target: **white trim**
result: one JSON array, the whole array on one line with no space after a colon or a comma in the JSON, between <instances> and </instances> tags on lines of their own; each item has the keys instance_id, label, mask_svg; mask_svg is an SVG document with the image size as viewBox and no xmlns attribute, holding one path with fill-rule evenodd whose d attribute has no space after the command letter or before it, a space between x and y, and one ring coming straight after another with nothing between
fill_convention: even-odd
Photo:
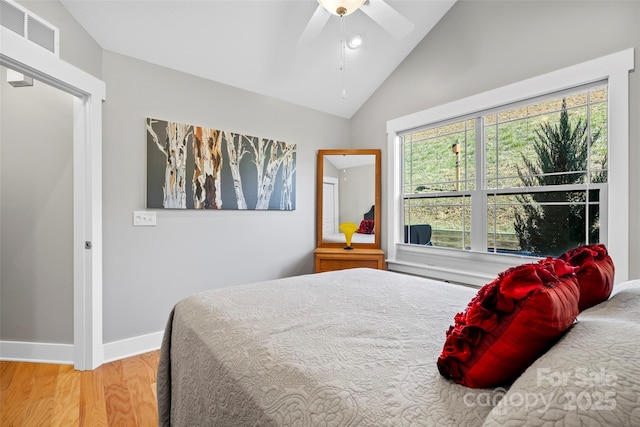
<instances>
[{"instance_id":1,"label":"white trim","mask_svg":"<svg viewBox=\"0 0 640 427\"><path fill-rule=\"evenodd\" d=\"M388 229L389 242L387 252L391 269L395 265L407 265L419 266L425 272L455 270L468 276L473 271L482 271L491 275L499 273L501 266L517 265L523 262L520 258L476 252L469 252L463 255L437 248L423 248L417 253L401 242L401 155L398 135L413 129L500 106L602 80L608 80L609 106L609 141L608 158L609 162L608 235L607 246L616 266L616 284L629 279L629 198L629 71L634 70L634 48L625 50L549 73L392 120L387 122L390 180L390 203ZM467 271L463 273L459 271L462 264ZM495 265L492 260L499 260Z\"/></svg>"},{"instance_id":2,"label":"white trim","mask_svg":"<svg viewBox=\"0 0 640 427\"><path fill-rule=\"evenodd\" d=\"M472 96L408 115L387 122L387 131L390 137L394 137L398 134L423 125L463 116L503 105L517 102L581 85L607 79L611 76L620 77L621 73L628 80L628 72L634 68L634 48L619 52L515 83Z\"/></svg>"},{"instance_id":3,"label":"white trim","mask_svg":"<svg viewBox=\"0 0 640 427\"><path fill-rule=\"evenodd\" d=\"M79 97L90 95L102 100L106 98L106 86L104 82L76 67L63 61L54 54L7 29L0 27L0 46L2 65L15 69L19 66L19 71L34 77L46 83Z\"/></svg>"},{"instance_id":4,"label":"white trim","mask_svg":"<svg viewBox=\"0 0 640 427\"><path fill-rule=\"evenodd\" d=\"M92 97L74 98L74 219L74 269L74 333L76 369L95 369L103 363L102 334L102 187L101 183L102 169L101 130L102 100ZM91 242L91 250L84 249L87 241ZM100 141L99 147L86 141Z\"/></svg>"},{"instance_id":5,"label":"white trim","mask_svg":"<svg viewBox=\"0 0 640 427\"><path fill-rule=\"evenodd\" d=\"M41 343L8 341L0 341L0 360L5 361L14 361L61 364L73 365L74 356L74 344Z\"/></svg>"},{"instance_id":6,"label":"white trim","mask_svg":"<svg viewBox=\"0 0 640 427\"><path fill-rule=\"evenodd\" d=\"M74 272L74 367L79 370L94 369L103 363L102 330L102 183L101 157L102 147L102 102L105 98L106 86L104 82L85 72L59 59L56 55L5 28L0 28L0 64L28 75L77 97L74 101L74 168L73 172L74 216L73 256ZM84 250L84 241L92 242L92 250Z\"/></svg>"},{"instance_id":7,"label":"white trim","mask_svg":"<svg viewBox=\"0 0 640 427\"><path fill-rule=\"evenodd\" d=\"M163 339L164 331L158 332L108 343L104 344L104 363L105 363L157 350L160 348Z\"/></svg>"},{"instance_id":8,"label":"white trim","mask_svg":"<svg viewBox=\"0 0 640 427\"><path fill-rule=\"evenodd\" d=\"M42 363L66 364L70 365L74 364L74 345L70 344L43 343L8 341L0 341L0 360L5 361L35 362ZM104 344L99 347L100 354L104 354L102 363L106 363L153 351L160 349L163 337L164 331L157 332Z\"/></svg>"}]
</instances>

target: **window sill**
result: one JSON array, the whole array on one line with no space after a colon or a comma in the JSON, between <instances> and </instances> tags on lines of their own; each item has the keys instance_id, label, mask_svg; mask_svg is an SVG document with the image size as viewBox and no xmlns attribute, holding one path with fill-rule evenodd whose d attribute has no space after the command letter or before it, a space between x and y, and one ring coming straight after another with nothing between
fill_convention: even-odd
<instances>
[{"instance_id":1,"label":"window sill","mask_svg":"<svg viewBox=\"0 0 640 427\"><path fill-rule=\"evenodd\" d=\"M386 259L388 270L403 273L415 275L447 282L456 283L473 287L478 288L487 283L492 281L491 277L467 271L459 270L454 270L446 268L431 266L426 266L418 264Z\"/></svg>"},{"instance_id":2,"label":"window sill","mask_svg":"<svg viewBox=\"0 0 640 427\"><path fill-rule=\"evenodd\" d=\"M416 245L396 244L395 257L386 260L389 271L397 271L457 283L479 287L494 280L498 274L509 268L523 264L538 262L542 258L479 252L454 250L445 248L414 246Z\"/></svg>"}]
</instances>

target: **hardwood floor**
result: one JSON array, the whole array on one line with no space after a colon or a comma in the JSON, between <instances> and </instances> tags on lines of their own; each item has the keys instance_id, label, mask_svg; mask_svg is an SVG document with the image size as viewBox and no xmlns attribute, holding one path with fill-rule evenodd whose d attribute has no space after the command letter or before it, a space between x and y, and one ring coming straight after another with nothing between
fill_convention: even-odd
<instances>
[{"instance_id":1,"label":"hardwood floor","mask_svg":"<svg viewBox=\"0 0 640 427\"><path fill-rule=\"evenodd\" d=\"M75 371L72 366L21 362L0 362L0 427L15 427L100 426L145 427L158 425L156 393L156 378L159 355L159 350L106 364L93 371Z\"/></svg>"}]
</instances>

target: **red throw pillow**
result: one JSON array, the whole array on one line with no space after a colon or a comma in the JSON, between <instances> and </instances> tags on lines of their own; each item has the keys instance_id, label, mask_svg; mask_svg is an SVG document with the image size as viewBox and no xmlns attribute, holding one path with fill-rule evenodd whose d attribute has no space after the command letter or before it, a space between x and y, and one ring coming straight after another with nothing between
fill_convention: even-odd
<instances>
[{"instance_id":1,"label":"red throw pillow","mask_svg":"<svg viewBox=\"0 0 640 427\"><path fill-rule=\"evenodd\" d=\"M563 261L548 258L535 264L527 264L512 268L502 273L492 282L482 287L468 305L465 311L457 314L454 319L455 323L447 332L443 350L437 362L438 369L443 376L465 386L476 388L494 387L511 383L532 363L552 346L573 323L578 314L579 289L573 268Z\"/></svg>"},{"instance_id":2,"label":"red throw pillow","mask_svg":"<svg viewBox=\"0 0 640 427\"><path fill-rule=\"evenodd\" d=\"M374 232L374 220L362 220L357 231L357 233L366 234L373 234Z\"/></svg>"},{"instance_id":3,"label":"red throw pillow","mask_svg":"<svg viewBox=\"0 0 640 427\"><path fill-rule=\"evenodd\" d=\"M612 292L614 279L615 270L613 262L604 244L596 244L587 246L577 247L558 257L576 268L576 275L580 289L579 312L607 300Z\"/></svg>"}]
</instances>

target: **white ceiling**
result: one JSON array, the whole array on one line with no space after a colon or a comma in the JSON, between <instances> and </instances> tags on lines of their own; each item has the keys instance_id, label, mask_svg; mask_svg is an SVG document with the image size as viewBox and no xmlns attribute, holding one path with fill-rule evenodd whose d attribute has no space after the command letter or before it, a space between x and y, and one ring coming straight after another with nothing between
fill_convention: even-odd
<instances>
[{"instance_id":1,"label":"white ceiling","mask_svg":"<svg viewBox=\"0 0 640 427\"><path fill-rule=\"evenodd\" d=\"M445 14L456 0L388 0L387 4L415 24L415 29L399 41L361 10L345 17L346 33L361 32L365 38L363 46L356 50L346 50L346 99L342 98L343 76L339 68L340 18L332 15L318 38L308 43L300 43L300 38L318 5L317 0L239 0L231 1L209 0L190 1L148 0L60 0L66 8L103 49L121 54L342 117L350 118Z\"/></svg>"}]
</instances>

